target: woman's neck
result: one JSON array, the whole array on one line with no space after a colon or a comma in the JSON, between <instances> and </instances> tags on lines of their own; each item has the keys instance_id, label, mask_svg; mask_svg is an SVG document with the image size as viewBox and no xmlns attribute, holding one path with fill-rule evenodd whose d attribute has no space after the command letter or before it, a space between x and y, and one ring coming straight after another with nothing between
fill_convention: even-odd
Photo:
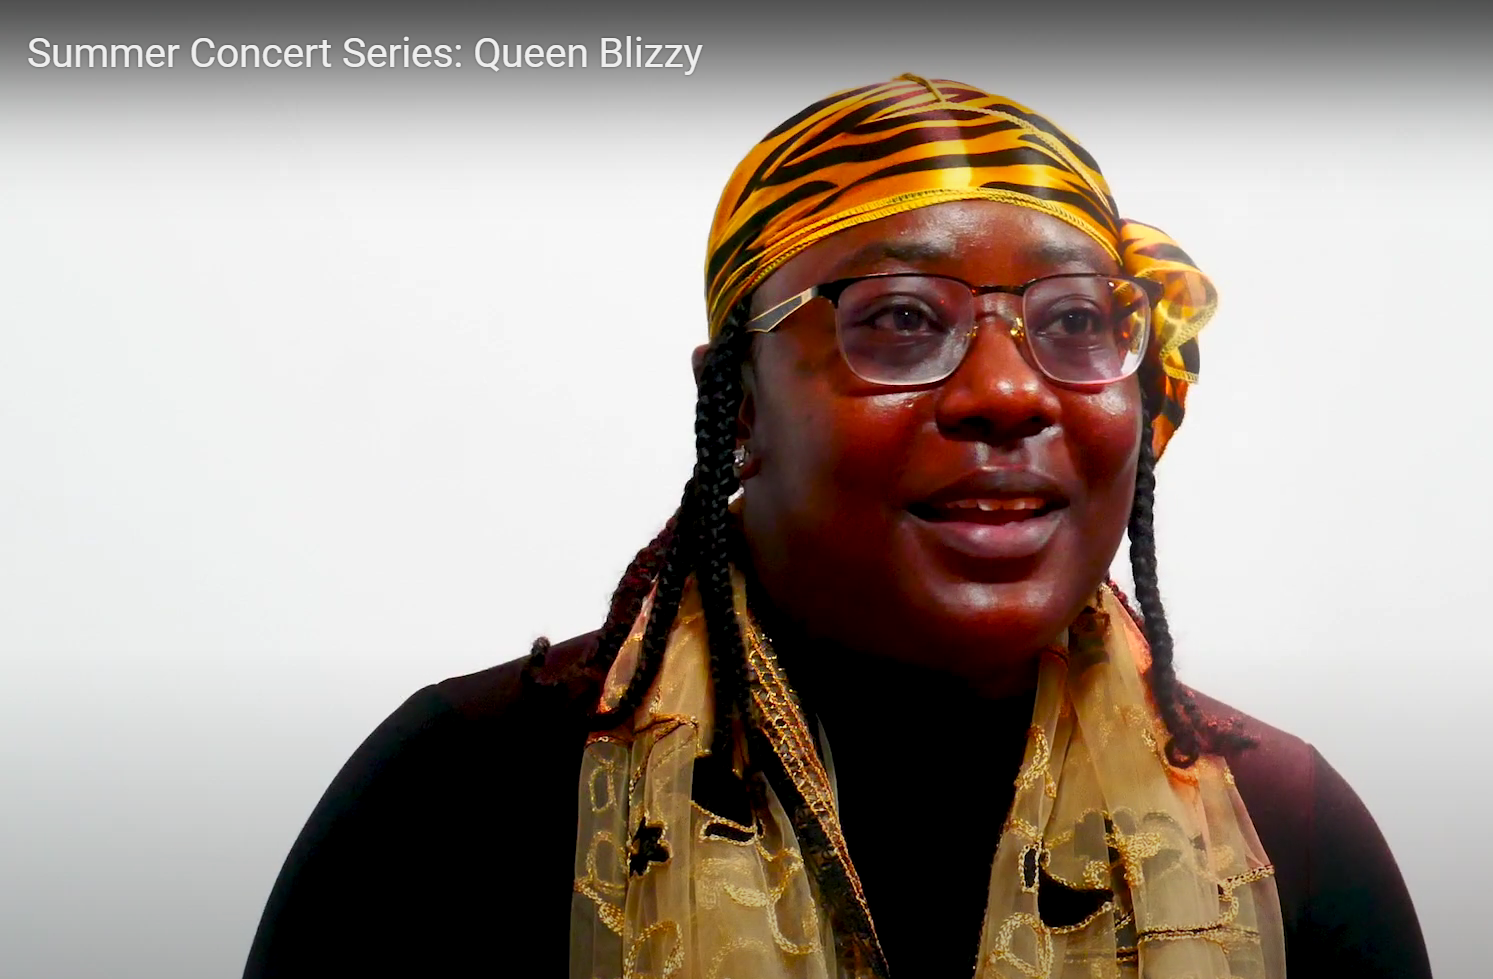
<instances>
[{"instance_id":1,"label":"woman's neck","mask_svg":"<svg viewBox=\"0 0 1493 979\"><path fill-rule=\"evenodd\" d=\"M855 737L872 736L875 731L907 730L898 720L926 723L929 719L954 730L986 727L993 717L1006 717L1012 710L1029 712L1037 680L1039 652L1010 669L972 678L930 669L913 663L859 653L777 622L768 636L791 682L807 710L823 721L829 730Z\"/></svg>"}]
</instances>

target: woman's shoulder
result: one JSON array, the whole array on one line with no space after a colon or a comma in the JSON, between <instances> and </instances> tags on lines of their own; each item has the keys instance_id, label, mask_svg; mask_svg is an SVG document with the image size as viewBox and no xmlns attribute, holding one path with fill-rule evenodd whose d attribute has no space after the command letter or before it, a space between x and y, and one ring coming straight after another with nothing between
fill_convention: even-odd
<instances>
[{"instance_id":1,"label":"woman's shoulder","mask_svg":"<svg viewBox=\"0 0 1493 979\"><path fill-rule=\"evenodd\" d=\"M1430 975L1428 958L1413 905L1394 857L1378 825L1358 794L1311 743L1200 692L1190 691L1207 718L1234 726L1249 742L1224 752L1229 768L1265 854L1274 867L1293 973L1420 977Z\"/></svg>"},{"instance_id":2,"label":"woman's shoulder","mask_svg":"<svg viewBox=\"0 0 1493 979\"><path fill-rule=\"evenodd\" d=\"M502 723L517 714L526 714L536 709L565 718L585 714L599 688L599 678L594 674L593 659L600 633L594 631L554 644L541 639L528 654L473 673L451 677L430 685L420 692L441 709L450 711L471 723Z\"/></svg>"},{"instance_id":3,"label":"woman's shoulder","mask_svg":"<svg viewBox=\"0 0 1493 979\"><path fill-rule=\"evenodd\" d=\"M564 782L573 776L563 763L572 752L578 756L585 736L591 699L585 669L595 648L597 633L589 633L556 645L540 644L529 654L474 673L447 678L416 690L369 734L334 779L310 825L325 817L341 817L355 808L383 813L385 804L402 806L417 798L428 812L437 798L471 795L470 786L502 785L510 790L524 784L524 778L552 770L563 772ZM494 781L469 777L476 771L514 776Z\"/></svg>"},{"instance_id":4,"label":"woman's shoulder","mask_svg":"<svg viewBox=\"0 0 1493 979\"><path fill-rule=\"evenodd\" d=\"M244 976L467 974L486 947L462 936L489 936L494 921L509 921L512 935L538 936L561 948L571 888L576 783L589 703L582 680L597 638L592 633L477 672L429 684L412 694L369 734L334 778L302 829L272 888Z\"/></svg>"},{"instance_id":5,"label":"woman's shoulder","mask_svg":"<svg viewBox=\"0 0 1493 979\"><path fill-rule=\"evenodd\" d=\"M1235 728L1243 737L1239 745L1226 750L1225 756L1242 793L1267 794L1279 797L1281 802L1289 802L1309 796L1313 788L1314 773L1321 757L1312 744L1301 738L1195 689L1186 689L1207 720Z\"/></svg>"},{"instance_id":6,"label":"woman's shoulder","mask_svg":"<svg viewBox=\"0 0 1493 979\"><path fill-rule=\"evenodd\" d=\"M1310 825L1314 807L1320 754L1305 740L1197 690L1187 690L1208 721L1233 728L1242 737L1224 751L1229 770L1264 849L1274 865L1287 917L1309 887L1309 838L1301 831Z\"/></svg>"},{"instance_id":7,"label":"woman's shoulder","mask_svg":"<svg viewBox=\"0 0 1493 979\"><path fill-rule=\"evenodd\" d=\"M588 671L598 636L594 631L557 644L542 644L530 653L473 673L449 677L417 689L384 718L354 754L349 767L353 770L387 772L388 763L394 756L423 755L436 750L449 761L479 742L519 730L528 732L524 740L532 747L535 736L551 729L568 731L583 723L598 686Z\"/></svg>"}]
</instances>

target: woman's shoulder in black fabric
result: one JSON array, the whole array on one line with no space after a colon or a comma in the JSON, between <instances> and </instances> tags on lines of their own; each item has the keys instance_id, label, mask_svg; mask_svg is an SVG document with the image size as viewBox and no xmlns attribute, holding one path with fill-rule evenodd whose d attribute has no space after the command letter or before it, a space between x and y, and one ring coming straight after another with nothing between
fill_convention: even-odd
<instances>
[{"instance_id":1,"label":"woman's shoulder in black fabric","mask_svg":"<svg viewBox=\"0 0 1493 979\"><path fill-rule=\"evenodd\" d=\"M1198 692L1193 695L1207 717L1237 723L1256 745L1228 752L1229 766L1262 845L1275 868L1286 934L1289 975L1294 978L1323 976L1429 978L1430 969L1421 929L1399 868L1379 828L1353 789L1309 743Z\"/></svg>"},{"instance_id":2,"label":"woman's shoulder in black fabric","mask_svg":"<svg viewBox=\"0 0 1493 979\"><path fill-rule=\"evenodd\" d=\"M575 836L575 807L580 755L586 732L587 686L578 668L595 645L594 633L550 648L545 656L521 659L428 686L410 697L371 733L334 778L297 839L273 887L248 959L245 979L331 975L398 976L484 971L494 975L521 963L539 966L524 974L563 976Z\"/></svg>"}]
</instances>

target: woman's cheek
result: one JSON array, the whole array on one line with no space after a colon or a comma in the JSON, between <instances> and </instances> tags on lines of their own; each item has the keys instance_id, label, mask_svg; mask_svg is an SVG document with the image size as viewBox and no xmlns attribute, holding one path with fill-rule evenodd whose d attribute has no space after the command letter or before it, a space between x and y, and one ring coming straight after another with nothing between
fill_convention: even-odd
<instances>
[{"instance_id":1,"label":"woman's cheek","mask_svg":"<svg viewBox=\"0 0 1493 979\"><path fill-rule=\"evenodd\" d=\"M858 397L840 397L833 413L834 445L826 447L834 462L833 481L849 489L862 488L876 493L878 502L882 502L890 487L894 486L912 453L913 445L925 423L923 416L929 412L920 410L927 399L923 392L904 391Z\"/></svg>"},{"instance_id":2,"label":"woman's cheek","mask_svg":"<svg viewBox=\"0 0 1493 979\"><path fill-rule=\"evenodd\" d=\"M1140 429L1141 409L1139 393L1131 384L1112 384L1091 393L1074 392L1065 395L1065 426L1070 437L1084 446L1088 452L1107 460L1126 459L1137 449Z\"/></svg>"},{"instance_id":3,"label":"woman's cheek","mask_svg":"<svg viewBox=\"0 0 1493 979\"><path fill-rule=\"evenodd\" d=\"M1064 417L1065 437L1076 468L1087 490L1093 530L1121 526L1127 522L1134 491L1134 476L1139 444L1141 405L1138 389L1131 391L1128 385L1111 385L1093 394L1072 393L1065 396Z\"/></svg>"}]
</instances>

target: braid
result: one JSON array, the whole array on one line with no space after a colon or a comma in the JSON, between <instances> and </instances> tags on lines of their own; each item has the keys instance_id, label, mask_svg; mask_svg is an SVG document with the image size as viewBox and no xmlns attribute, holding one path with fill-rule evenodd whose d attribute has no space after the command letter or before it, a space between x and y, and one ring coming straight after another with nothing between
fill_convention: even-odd
<instances>
[{"instance_id":1,"label":"braid","mask_svg":"<svg viewBox=\"0 0 1493 979\"><path fill-rule=\"evenodd\" d=\"M726 504L739 484L733 466L736 424L742 398L741 366L751 337L740 328L747 310L740 305L731 315L706 356L700 377L695 426L697 459L693 482L696 488L695 573L706 623L711 674L716 694L716 721L712 751L729 760L733 725L745 709L748 688L745 653L736 613L731 572L733 525Z\"/></svg>"},{"instance_id":2,"label":"braid","mask_svg":"<svg viewBox=\"0 0 1493 979\"><path fill-rule=\"evenodd\" d=\"M1135 494L1129 522L1130 557L1141 626L1150 649L1151 666L1147 676L1155 703L1170 736L1165 749L1168 760L1176 767L1189 768L1203 752L1219 752L1232 747L1243 747L1255 743L1240 733L1237 725L1221 726L1206 717L1176 676L1173 641L1160 595L1154 533L1155 469L1152 416L1148 410L1143 415ZM1134 614L1122 597L1122 604Z\"/></svg>"},{"instance_id":3,"label":"braid","mask_svg":"<svg viewBox=\"0 0 1493 979\"><path fill-rule=\"evenodd\" d=\"M613 594L606 621L599 634L597 651L611 651L605 656L598 655L570 662L563 662L548 670L547 658L552 645L548 638L542 636L534 640L523 674L524 680L550 686L565 685L577 696L585 696L586 688L598 686L605 681L605 669L600 665L603 661L608 668L630 632L656 576L661 569L676 531L680 511L676 511L652 542L639 551L624 573Z\"/></svg>"},{"instance_id":4,"label":"braid","mask_svg":"<svg viewBox=\"0 0 1493 979\"><path fill-rule=\"evenodd\" d=\"M694 480L686 484L683 500L676 518L676 528L662 548L662 566L656 578L654 601L646 626L634 673L616 706L610 710L598 710L593 717L593 726L598 729L613 727L635 712L656 677L689 573L693 547L688 534L678 532L678 523L688 523L693 507ZM625 626L610 628L606 646L599 643L595 659L602 670L610 668L632 625L629 621ZM625 578L616 591L630 602L635 593ZM634 566L653 548L651 544L634 562ZM639 607L644 596L636 596Z\"/></svg>"},{"instance_id":5,"label":"braid","mask_svg":"<svg viewBox=\"0 0 1493 979\"><path fill-rule=\"evenodd\" d=\"M598 647L602 649L620 648L633 626L656 577L662 568L677 531L680 516L684 510L682 506L669 520L651 543L639 551L619 582L612 597L607 618L599 636Z\"/></svg>"},{"instance_id":6,"label":"braid","mask_svg":"<svg viewBox=\"0 0 1493 979\"><path fill-rule=\"evenodd\" d=\"M696 465L677 512L652 543L640 551L619 582L589 670L596 677L604 677L626 640L650 590L655 594L634 673L616 707L593 714L594 728L612 727L636 710L655 678L689 575L694 572L705 614L711 671L717 702L716 747L728 745L732 719L740 715L747 691L745 657L734 609L731 579L732 526L726 503L737 484L732 464L736 421L742 397L741 366L751 337L741 329L749 308L743 303L733 311L707 352L699 379L696 412Z\"/></svg>"}]
</instances>

